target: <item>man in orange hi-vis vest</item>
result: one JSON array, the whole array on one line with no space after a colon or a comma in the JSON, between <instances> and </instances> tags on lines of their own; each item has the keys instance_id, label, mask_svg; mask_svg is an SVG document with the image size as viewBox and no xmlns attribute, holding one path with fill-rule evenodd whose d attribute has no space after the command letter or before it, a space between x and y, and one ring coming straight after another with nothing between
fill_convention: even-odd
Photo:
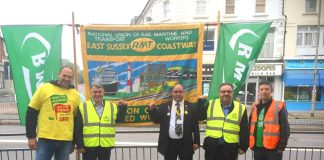
<instances>
[{"instance_id":1,"label":"man in orange hi-vis vest","mask_svg":"<svg viewBox=\"0 0 324 160\"><path fill-rule=\"evenodd\" d=\"M284 102L272 99L273 87L271 83L267 81L263 81L259 83L259 87L258 89L260 97L260 101L253 105L250 117L250 135L249 146L254 152L254 160L282 160L283 152L285 149L290 134L290 130L288 120L288 113Z\"/></svg>"}]
</instances>

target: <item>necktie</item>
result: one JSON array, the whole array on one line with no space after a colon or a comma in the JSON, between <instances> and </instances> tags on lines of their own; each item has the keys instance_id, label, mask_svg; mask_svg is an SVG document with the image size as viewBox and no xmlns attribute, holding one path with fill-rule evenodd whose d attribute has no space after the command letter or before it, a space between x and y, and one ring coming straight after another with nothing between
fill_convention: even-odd
<instances>
[{"instance_id":1,"label":"necktie","mask_svg":"<svg viewBox=\"0 0 324 160\"><path fill-rule=\"evenodd\" d=\"M177 123L177 121L181 121L181 113L180 104L178 103L176 103L177 108L176 111L176 121L175 130L176 134L180 136L182 133L182 124Z\"/></svg>"}]
</instances>

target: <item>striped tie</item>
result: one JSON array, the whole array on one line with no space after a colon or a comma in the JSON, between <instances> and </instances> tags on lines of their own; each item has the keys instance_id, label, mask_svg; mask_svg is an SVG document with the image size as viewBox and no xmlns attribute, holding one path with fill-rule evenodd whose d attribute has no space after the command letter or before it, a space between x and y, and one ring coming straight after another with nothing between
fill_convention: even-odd
<instances>
[{"instance_id":1,"label":"striped tie","mask_svg":"<svg viewBox=\"0 0 324 160\"><path fill-rule=\"evenodd\" d=\"M178 124L177 121L181 121L181 113L180 104L178 103L176 103L177 108L176 113L176 121L175 130L176 134L180 136L182 133L182 124Z\"/></svg>"}]
</instances>

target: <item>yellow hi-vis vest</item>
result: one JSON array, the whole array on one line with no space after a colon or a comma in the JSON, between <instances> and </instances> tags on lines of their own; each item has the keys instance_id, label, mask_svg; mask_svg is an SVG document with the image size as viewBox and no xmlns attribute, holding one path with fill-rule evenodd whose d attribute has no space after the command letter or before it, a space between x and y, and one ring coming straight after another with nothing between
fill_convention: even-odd
<instances>
[{"instance_id":1,"label":"yellow hi-vis vest","mask_svg":"<svg viewBox=\"0 0 324 160\"><path fill-rule=\"evenodd\" d=\"M107 101L106 100L101 118L101 120L99 117L92 102L93 101L87 101L87 102L80 105L79 108L82 115L83 121L83 140L85 147L98 147L96 146L105 147L114 147L115 145L115 122L117 114L117 105Z\"/></svg>"},{"instance_id":2,"label":"yellow hi-vis vest","mask_svg":"<svg viewBox=\"0 0 324 160\"><path fill-rule=\"evenodd\" d=\"M234 102L234 108L225 118L224 113L221 106L220 99L215 99L217 100L210 100L207 112L207 116L206 137L219 138L223 136L225 142L230 143L238 143L239 141L240 124L245 110L245 106L235 101Z\"/></svg>"}]
</instances>

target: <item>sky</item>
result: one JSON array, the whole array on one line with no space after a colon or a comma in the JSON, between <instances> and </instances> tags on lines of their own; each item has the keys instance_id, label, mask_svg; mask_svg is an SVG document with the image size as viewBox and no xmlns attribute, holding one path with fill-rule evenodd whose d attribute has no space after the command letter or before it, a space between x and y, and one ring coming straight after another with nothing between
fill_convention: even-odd
<instances>
[{"instance_id":1,"label":"sky","mask_svg":"<svg viewBox=\"0 0 324 160\"><path fill-rule=\"evenodd\" d=\"M131 19L135 16L139 16L148 1L149 0L2 0L0 3L1 8L0 11L0 25L24 25L35 24L39 25L43 24L72 24L72 11L74 11L76 25L77 24L130 24ZM64 25L62 36L62 57L73 62L73 47L72 28ZM82 58L79 34L76 38L77 63L82 69Z\"/></svg>"}]
</instances>

